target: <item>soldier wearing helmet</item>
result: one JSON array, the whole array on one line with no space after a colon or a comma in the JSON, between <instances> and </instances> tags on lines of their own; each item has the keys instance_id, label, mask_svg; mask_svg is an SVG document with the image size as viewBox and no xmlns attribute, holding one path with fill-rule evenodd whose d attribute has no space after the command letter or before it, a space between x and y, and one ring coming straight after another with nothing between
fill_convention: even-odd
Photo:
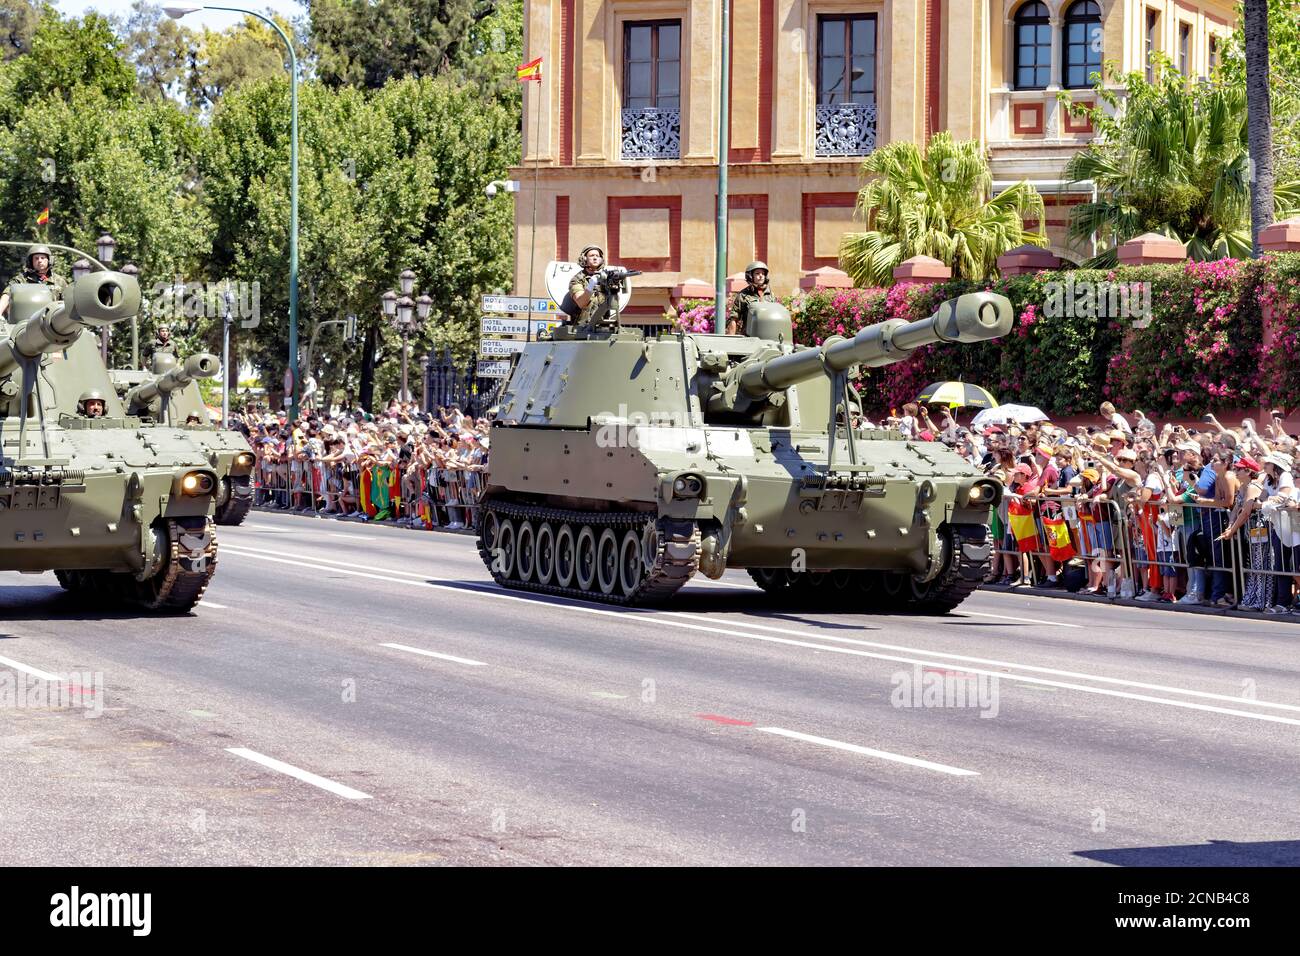
<instances>
[{"instance_id":1,"label":"soldier wearing helmet","mask_svg":"<svg viewBox=\"0 0 1300 956\"><path fill-rule=\"evenodd\" d=\"M62 298L67 284L66 279L52 271L52 256L48 246L36 243L28 248L24 261L24 268L10 280L9 285L27 283L42 284L51 287L56 301ZM0 295L0 318L7 313L10 301L10 295L7 286L5 292Z\"/></svg>"},{"instance_id":2,"label":"soldier wearing helmet","mask_svg":"<svg viewBox=\"0 0 1300 956\"><path fill-rule=\"evenodd\" d=\"M769 271L765 262L755 261L749 264L744 272L748 285L733 297L727 320L726 334L745 334L748 318L749 307L755 302L777 302L776 298L770 290L769 283Z\"/></svg>"},{"instance_id":3,"label":"soldier wearing helmet","mask_svg":"<svg viewBox=\"0 0 1300 956\"><path fill-rule=\"evenodd\" d=\"M82 393L78 401L78 413L85 418L101 418L105 415L106 407L106 400L103 392L97 389L91 389Z\"/></svg>"},{"instance_id":4,"label":"soldier wearing helmet","mask_svg":"<svg viewBox=\"0 0 1300 956\"><path fill-rule=\"evenodd\" d=\"M607 315L610 302L610 294L601 286L599 274L605 265L603 248L594 244L589 244L582 249L577 262L582 270L575 274L569 284L569 295L580 311L575 321L580 325L589 325L599 322Z\"/></svg>"}]
</instances>

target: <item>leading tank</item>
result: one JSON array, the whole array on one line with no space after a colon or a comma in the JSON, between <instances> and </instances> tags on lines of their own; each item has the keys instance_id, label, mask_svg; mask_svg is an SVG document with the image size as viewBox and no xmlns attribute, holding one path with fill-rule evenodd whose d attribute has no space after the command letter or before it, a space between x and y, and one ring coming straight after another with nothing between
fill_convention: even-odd
<instances>
[{"instance_id":1,"label":"leading tank","mask_svg":"<svg viewBox=\"0 0 1300 956\"><path fill-rule=\"evenodd\" d=\"M250 511L252 502L252 472L255 462L253 450L241 432L212 425L198 383L198 379L215 377L220 371L219 359L208 353L197 353L180 362L172 353L159 351L152 357L149 371L110 369L112 381L129 414L139 417L145 422L173 428L184 428L203 450L218 476L214 518L218 525L240 525Z\"/></svg>"},{"instance_id":2,"label":"leading tank","mask_svg":"<svg viewBox=\"0 0 1300 956\"><path fill-rule=\"evenodd\" d=\"M793 345L790 314L777 303L752 306L746 335L666 333L650 339L613 321L557 327L549 340L526 345L506 384L490 434L490 459L479 516L479 551L494 580L507 587L626 604L662 604L698 572L716 579L728 568L743 568L768 592L845 597L852 606L934 613L952 610L980 584L989 562L988 523L1004 489L940 443L911 439L892 429L859 430L850 423L860 403L851 383L859 369L896 363L925 345L975 343L1007 334L1014 318L1009 300L995 293L973 293L945 301L930 317L913 322L890 320L863 329L851 338L833 336L817 349Z\"/></svg>"},{"instance_id":3,"label":"leading tank","mask_svg":"<svg viewBox=\"0 0 1300 956\"><path fill-rule=\"evenodd\" d=\"M216 541L211 515L218 478L200 447L181 429L145 429L139 419L127 414L112 386L95 337L85 332L122 321L137 313L141 296L135 278L95 264L96 270L69 284L60 302L47 284L12 284L8 321L0 324L0 569L36 573L53 570L62 586L71 591L122 599L155 611L186 612L200 600L216 568ZM103 402L102 414L92 416L85 395Z\"/></svg>"}]
</instances>

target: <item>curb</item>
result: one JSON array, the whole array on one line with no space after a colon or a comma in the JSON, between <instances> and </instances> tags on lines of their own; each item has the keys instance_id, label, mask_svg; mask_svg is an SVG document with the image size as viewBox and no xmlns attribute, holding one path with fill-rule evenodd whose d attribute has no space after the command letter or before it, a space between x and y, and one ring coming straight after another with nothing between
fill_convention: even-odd
<instances>
[{"instance_id":1,"label":"curb","mask_svg":"<svg viewBox=\"0 0 1300 956\"><path fill-rule=\"evenodd\" d=\"M397 532L418 531L425 534L436 532L447 534L476 536L477 532L473 528L461 529L452 529L437 527L431 529L413 528L389 522L376 522L357 517L338 516L323 513L299 511L263 505L254 504L250 510L264 513L284 515L302 518L316 518L362 525L374 528L382 528Z\"/></svg>"},{"instance_id":2,"label":"curb","mask_svg":"<svg viewBox=\"0 0 1300 956\"><path fill-rule=\"evenodd\" d=\"M978 590L1089 603L1186 614L1236 618L1246 620L1293 624L1300 623L1300 615L1284 614L1267 615L1262 612L1205 606L1145 602L1132 599L1072 593L1061 589L1040 588L1032 586L1015 586L982 584Z\"/></svg>"}]
</instances>

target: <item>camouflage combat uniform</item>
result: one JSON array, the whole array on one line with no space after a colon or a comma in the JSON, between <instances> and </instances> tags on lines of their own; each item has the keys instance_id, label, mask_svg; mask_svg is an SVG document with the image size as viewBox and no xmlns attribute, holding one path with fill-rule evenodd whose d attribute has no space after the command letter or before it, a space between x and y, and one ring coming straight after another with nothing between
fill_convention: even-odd
<instances>
[{"instance_id":1,"label":"camouflage combat uniform","mask_svg":"<svg viewBox=\"0 0 1300 956\"><path fill-rule=\"evenodd\" d=\"M777 302L776 298L767 286L761 291L748 284L744 289L734 295L728 315L728 323L735 323L739 334L745 334L749 308L751 304L759 302Z\"/></svg>"},{"instance_id":2,"label":"camouflage combat uniform","mask_svg":"<svg viewBox=\"0 0 1300 956\"><path fill-rule=\"evenodd\" d=\"M610 304L610 297L607 291L598 284L594 291L590 293L590 299L574 321L579 325L587 325L601 321L607 316ZM576 303L578 296L586 290L587 284L591 276L584 270L574 275L569 286L569 293Z\"/></svg>"},{"instance_id":3,"label":"camouflage combat uniform","mask_svg":"<svg viewBox=\"0 0 1300 956\"><path fill-rule=\"evenodd\" d=\"M17 284L41 284L50 286L54 292L55 299L59 300L63 298L68 283L66 279L56 273L51 272L41 276L32 269L28 268L15 275L10 281L9 286Z\"/></svg>"}]
</instances>

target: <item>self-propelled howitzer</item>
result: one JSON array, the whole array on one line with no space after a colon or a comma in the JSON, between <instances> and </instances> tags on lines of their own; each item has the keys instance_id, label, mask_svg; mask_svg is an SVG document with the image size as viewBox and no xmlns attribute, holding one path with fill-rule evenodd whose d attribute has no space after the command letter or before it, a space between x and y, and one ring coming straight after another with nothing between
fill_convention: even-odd
<instances>
[{"instance_id":1,"label":"self-propelled howitzer","mask_svg":"<svg viewBox=\"0 0 1300 956\"><path fill-rule=\"evenodd\" d=\"M216 356L206 353L199 353L189 357L181 364L152 379L139 384L128 391L124 400L132 414L147 413L148 409L172 393L183 389L196 379L214 377L220 371L220 363Z\"/></svg>"},{"instance_id":2,"label":"self-propelled howitzer","mask_svg":"<svg viewBox=\"0 0 1300 956\"><path fill-rule=\"evenodd\" d=\"M184 611L196 605L215 570L216 543L210 517L218 479L202 449L180 429L144 429L139 418L126 414L102 360L97 337L82 333L130 318L139 309L139 287L134 277L111 271L87 256L96 270L70 283L60 300L51 284L18 282L10 286L9 321L0 321L0 569L32 573L53 571L62 587L85 596L121 598L153 610Z\"/></svg>"},{"instance_id":3,"label":"self-propelled howitzer","mask_svg":"<svg viewBox=\"0 0 1300 956\"><path fill-rule=\"evenodd\" d=\"M637 329L559 329L551 339L526 346L502 395L490 438L490 462L480 514L480 552L497 581L508 586L627 603L662 602L697 571L716 578L728 567L743 568L769 592L816 590L851 597L853 605L943 612L961 603L984 575L990 550L986 535L990 508L998 503L1003 489L942 444L911 439L894 430L854 428L853 413L862 405L851 384L857 369L899 362L924 344L986 341L1009 332L1013 316L1008 299L978 292L944 302L933 316L914 322L893 320L868 327L851 338L833 337L817 349L793 346L789 313L775 302L752 305L745 336L671 333L649 340Z\"/></svg>"}]
</instances>

